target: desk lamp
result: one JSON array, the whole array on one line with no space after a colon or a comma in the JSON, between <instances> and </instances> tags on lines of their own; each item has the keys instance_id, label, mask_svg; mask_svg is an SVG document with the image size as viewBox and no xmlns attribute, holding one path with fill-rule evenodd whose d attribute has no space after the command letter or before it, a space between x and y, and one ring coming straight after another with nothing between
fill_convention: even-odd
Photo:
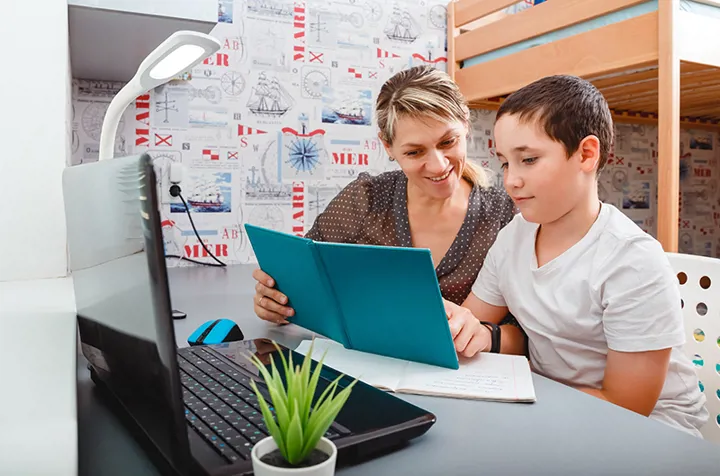
<instances>
[{"instance_id":1,"label":"desk lamp","mask_svg":"<svg viewBox=\"0 0 720 476\"><path fill-rule=\"evenodd\" d=\"M179 74L191 68L221 48L221 43L216 39L208 35L191 31L179 31L172 34L143 60L134 76L118 93L111 101L104 118L101 133L99 151L99 160L109 159L113 157L115 139L121 116L129 104L139 96L167 82Z\"/></svg>"}]
</instances>

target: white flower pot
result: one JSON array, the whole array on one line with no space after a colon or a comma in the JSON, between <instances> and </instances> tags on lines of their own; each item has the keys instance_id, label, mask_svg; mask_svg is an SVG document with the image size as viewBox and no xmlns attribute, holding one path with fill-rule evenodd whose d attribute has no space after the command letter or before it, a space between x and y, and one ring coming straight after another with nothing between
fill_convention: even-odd
<instances>
[{"instance_id":1,"label":"white flower pot","mask_svg":"<svg viewBox=\"0 0 720 476\"><path fill-rule=\"evenodd\" d=\"M260 458L278 448L272 437L268 436L256 444L253 448L251 453L254 475L257 476L301 476L333 476L335 472L335 468L337 455L337 449L334 443L323 436L319 441L315 448L329 455L328 459L317 465L308 467L288 468L274 466L267 464L260 460Z\"/></svg>"}]
</instances>

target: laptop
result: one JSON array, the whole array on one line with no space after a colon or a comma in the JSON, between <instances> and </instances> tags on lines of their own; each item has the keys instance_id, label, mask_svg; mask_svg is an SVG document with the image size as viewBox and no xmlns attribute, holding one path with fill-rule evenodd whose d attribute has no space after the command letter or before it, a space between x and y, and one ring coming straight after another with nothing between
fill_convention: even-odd
<instances>
[{"instance_id":1,"label":"laptop","mask_svg":"<svg viewBox=\"0 0 720 476\"><path fill-rule=\"evenodd\" d=\"M256 339L213 345L177 348L159 213L157 175L150 155L143 154L69 167L62 174L68 238L69 262L74 284L80 342L99 395L127 426L163 474L180 475L252 475L250 452L255 444L268 434L249 381L257 382L261 393L269 400L269 394L260 374L246 356L254 352L265 364L278 350L266 339ZM338 466L354 463L395 449L428 431L437 419L432 413L359 381L326 436L334 441L338 449ZM319 395L340 373L324 365L317 391ZM282 346L279 351L298 360L304 357ZM352 381L347 375L341 382L342 388Z\"/></svg>"}]
</instances>

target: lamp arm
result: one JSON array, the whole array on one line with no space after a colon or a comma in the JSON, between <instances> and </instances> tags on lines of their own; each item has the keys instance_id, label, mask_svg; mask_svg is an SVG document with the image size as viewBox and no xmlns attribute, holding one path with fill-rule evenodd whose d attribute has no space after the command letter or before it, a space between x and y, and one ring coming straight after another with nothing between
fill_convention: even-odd
<instances>
[{"instance_id":1,"label":"lamp arm","mask_svg":"<svg viewBox=\"0 0 720 476\"><path fill-rule=\"evenodd\" d=\"M113 98L106 112L103 122L101 132L99 150L99 160L111 159L114 155L114 150L115 140L121 117L128 106L140 95L144 92L134 77Z\"/></svg>"}]
</instances>

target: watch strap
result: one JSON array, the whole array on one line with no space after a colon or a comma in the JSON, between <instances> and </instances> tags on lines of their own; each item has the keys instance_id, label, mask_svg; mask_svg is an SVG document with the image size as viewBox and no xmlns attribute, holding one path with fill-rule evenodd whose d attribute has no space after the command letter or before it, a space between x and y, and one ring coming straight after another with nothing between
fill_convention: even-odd
<instances>
[{"instance_id":1,"label":"watch strap","mask_svg":"<svg viewBox=\"0 0 720 476\"><path fill-rule=\"evenodd\" d=\"M500 353L501 337L501 331L500 327L496 324L491 322L485 321L480 321L480 323L486 326L491 332L491 348L488 352L495 353Z\"/></svg>"}]
</instances>

